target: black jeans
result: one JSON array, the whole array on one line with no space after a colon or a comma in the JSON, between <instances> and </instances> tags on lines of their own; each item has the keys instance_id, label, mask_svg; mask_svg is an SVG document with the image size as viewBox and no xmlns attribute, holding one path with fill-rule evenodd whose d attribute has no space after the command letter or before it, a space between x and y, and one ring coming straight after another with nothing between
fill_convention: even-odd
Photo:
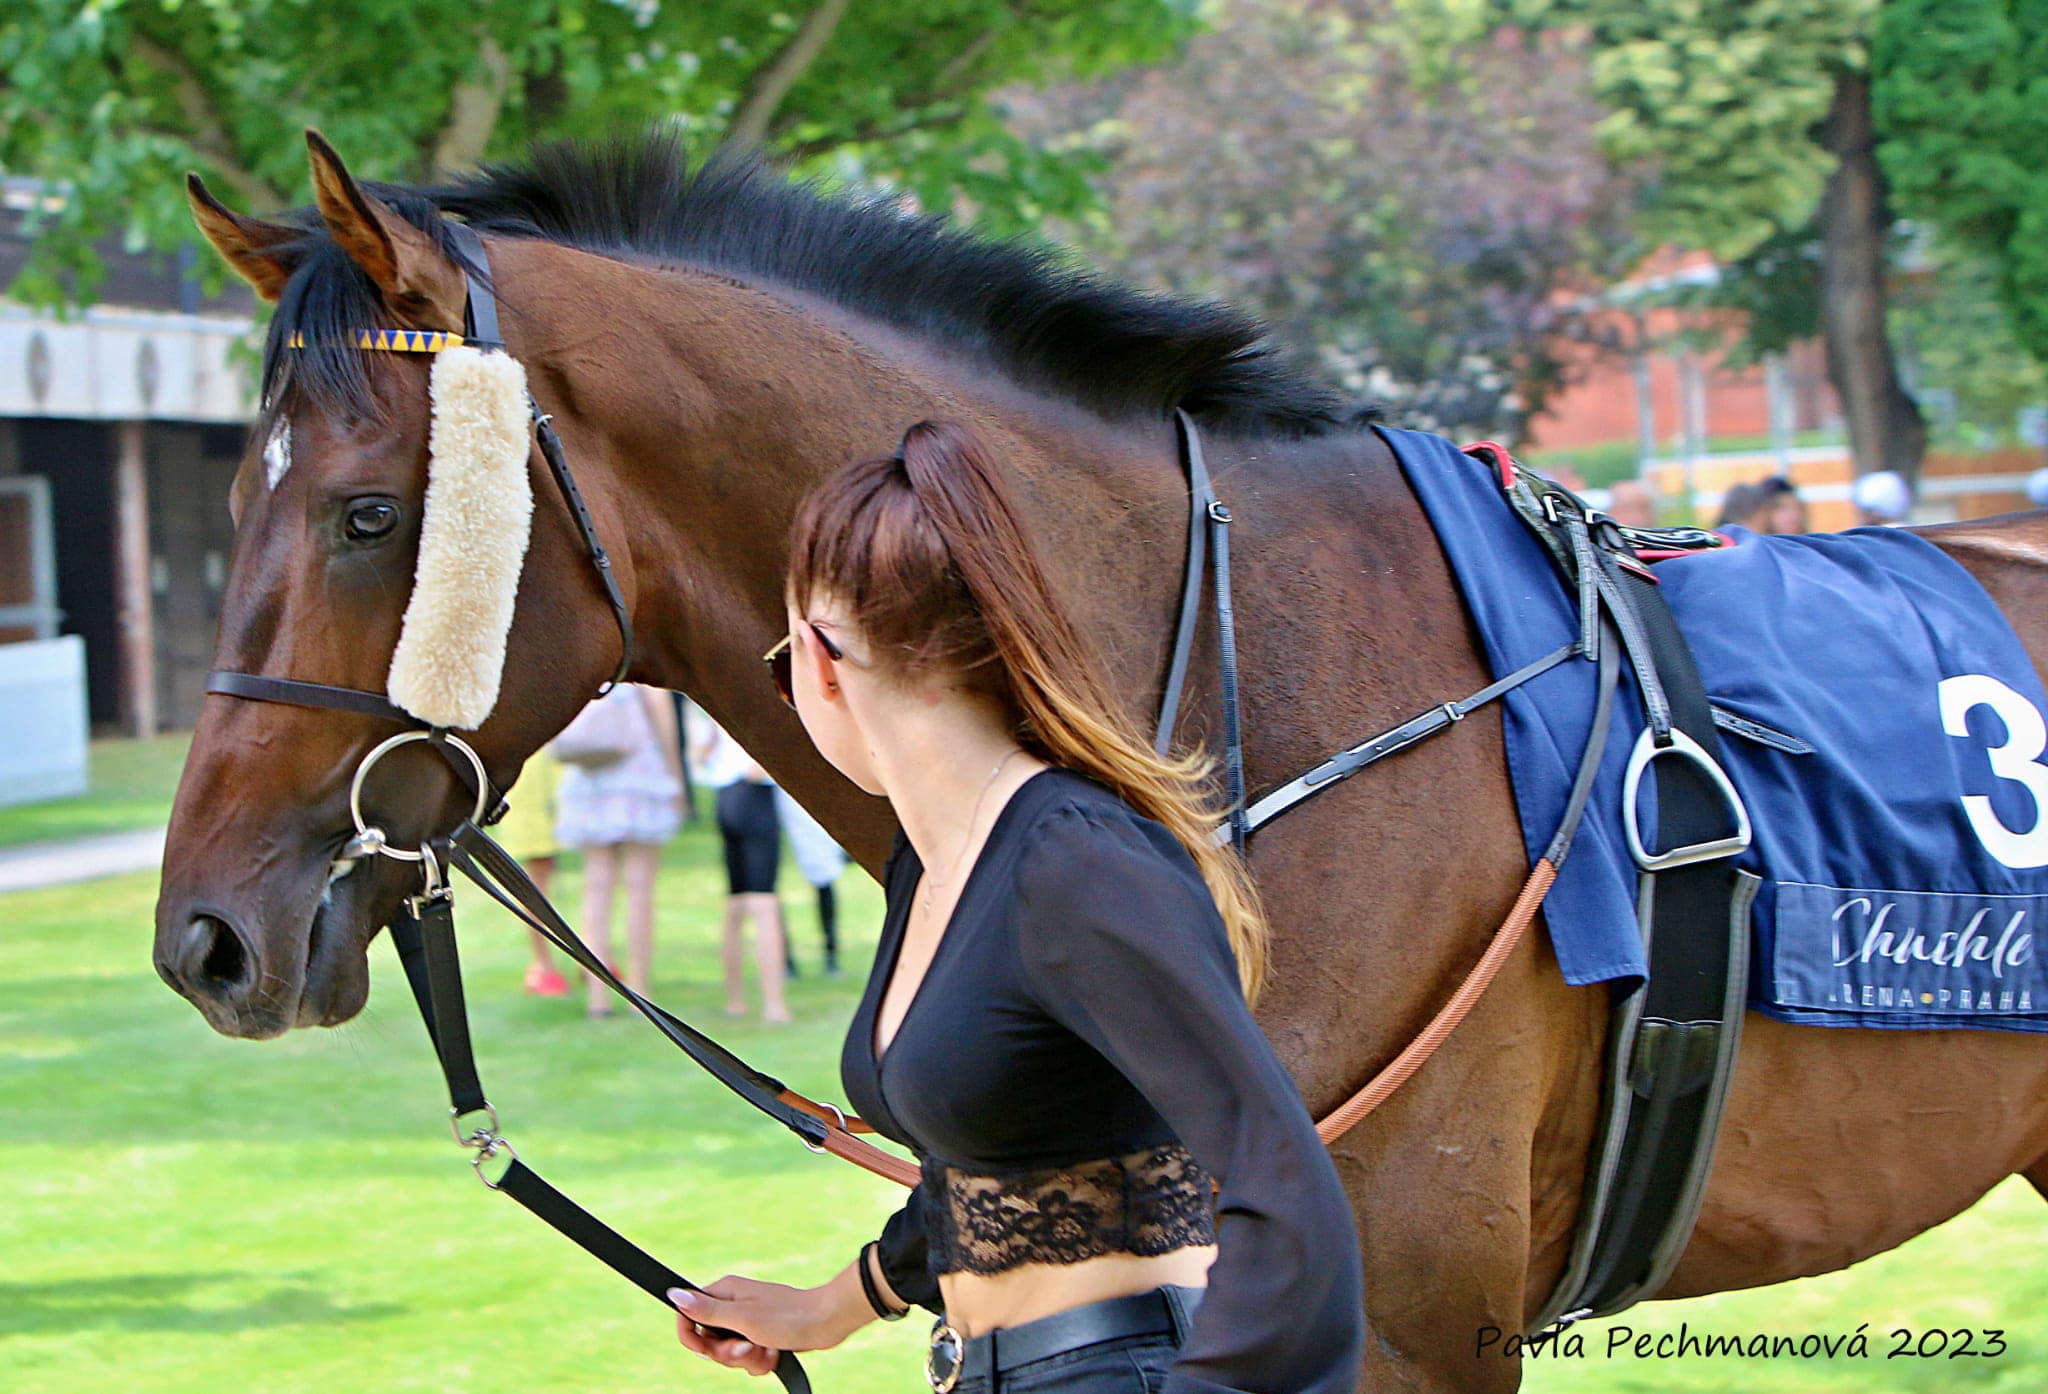
<instances>
[{"instance_id":1,"label":"black jeans","mask_svg":"<svg viewBox=\"0 0 2048 1394\"><path fill-rule=\"evenodd\" d=\"M1179 1349L1172 1337L1163 1334L1105 1341L1034 1361L1000 1374L993 1384L983 1378L963 1378L955 1385L954 1394L1158 1394Z\"/></svg>"},{"instance_id":2,"label":"black jeans","mask_svg":"<svg viewBox=\"0 0 2048 1394\"><path fill-rule=\"evenodd\" d=\"M975 1359L971 1344L963 1373L952 1394L1156 1394L1163 1386L1203 1295L1200 1288L1161 1287L1139 1297L1110 1299L1032 1322L998 1335L1037 1340L1049 1353L1017 1364L1004 1355L995 1362L1002 1367L991 1376L986 1362ZM1130 1333L1091 1340L1076 1333L1087 1344L1066 1345L1066 1338L1076 1320L1096 1332L1120 1327ZM1158 1325L1162 1315L1172 1330ZM1136 1302L1141 1309L1134 1314L1128 1309Z\"/></svg>"}]
</instances>

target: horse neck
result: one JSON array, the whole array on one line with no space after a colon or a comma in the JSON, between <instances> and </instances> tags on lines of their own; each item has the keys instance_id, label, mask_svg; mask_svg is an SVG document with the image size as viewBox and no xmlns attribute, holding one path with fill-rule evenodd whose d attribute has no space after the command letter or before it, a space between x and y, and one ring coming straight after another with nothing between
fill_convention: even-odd
<instances>
[{"instance_id":1,"label":"horse neck","mask_svg":"<svg viewBox=\"0 0 2048 1394\"><path fill-rule=\"evenodd\" d=\"M884 859L895 824L884 802L861 794L820 760L794 717L773 696L758 657L786 627L782 599L786 538L798 503L813 483L849 460L891 452L910 423L939 415L974 426L1006 460L1027 525L1058 561L1055 582L1086 627L1110 634L1109 653L1165 642L1159 630L1179 576L1185 493L1169 427L1163 423L1141 436L933 356L918 345L824 306L704 273L652 270L540 243L511 243L496 255L510 308L506 331L544 410L552 411L631 604L638 650L633 679L689 693L871 869ZM1129 572L1134 551L1150 556L1143 583L1106 607L1097 580Z\"/></svg>"}]
</instances>

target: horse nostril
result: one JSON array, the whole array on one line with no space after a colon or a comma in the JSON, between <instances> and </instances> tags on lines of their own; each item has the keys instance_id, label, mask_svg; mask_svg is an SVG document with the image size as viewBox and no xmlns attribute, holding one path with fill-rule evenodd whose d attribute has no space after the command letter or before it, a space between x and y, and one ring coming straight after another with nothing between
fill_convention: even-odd
<instances>
[{"instance_id":1,"label":"horse nostril","mask_svg":"<svg viewBox=\"0 0 2048 1394\"><path fill-rule=\"evenodd\" d=\"M194 917L187 928L179 957L180 973L187 985L196 988L235 989L248 987L251 976L252 959L238 934L226 922L212 915L202 914Z\"/></svg>"}]
</instances>

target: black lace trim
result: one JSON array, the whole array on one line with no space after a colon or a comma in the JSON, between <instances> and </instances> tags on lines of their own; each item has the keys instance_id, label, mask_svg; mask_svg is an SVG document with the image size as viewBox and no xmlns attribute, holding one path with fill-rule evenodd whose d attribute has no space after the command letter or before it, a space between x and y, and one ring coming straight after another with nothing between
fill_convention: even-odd
<instances>
[{"instance_id":1,"label":"black lace trim","mask_svg":"<svg viewBox=\"0 0 2048 1394\"><path fill-rule=\"evenodd\" d=\"M1182 1145L1174 1144L1070 1166L998 1175L974 1174L926 1160L923 1177L931 1200L926 1221L930 1268L934 1274L956 1272L997 1273L1028 1263L1069 1264L1112 1252L1151 1256L1215 1242L1215 1205L1212 1178Z\"/></svg>"}]
</instances>

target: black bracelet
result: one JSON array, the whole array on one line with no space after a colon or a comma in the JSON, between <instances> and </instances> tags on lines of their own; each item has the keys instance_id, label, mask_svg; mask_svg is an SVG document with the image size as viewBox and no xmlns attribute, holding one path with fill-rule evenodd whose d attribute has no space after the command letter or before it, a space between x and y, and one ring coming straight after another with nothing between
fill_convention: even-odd
<instances>
[{"instance_id":1,"label":"black bracelet","mask_svg":"<svg viewBox=\"0 0 2048 1394\"><path fill-rule=\"evenodd\" d=\"M871 1273L869 1265L869 1251L877 1247L877 1241L870 1241L860 1252L857 1262L861 1284L866 1299L879 1319L885 1321L899 1321L908 1315L908 1308L901 1310L891 1310L886 1304Z\"/></svg>"}]
</instances>

